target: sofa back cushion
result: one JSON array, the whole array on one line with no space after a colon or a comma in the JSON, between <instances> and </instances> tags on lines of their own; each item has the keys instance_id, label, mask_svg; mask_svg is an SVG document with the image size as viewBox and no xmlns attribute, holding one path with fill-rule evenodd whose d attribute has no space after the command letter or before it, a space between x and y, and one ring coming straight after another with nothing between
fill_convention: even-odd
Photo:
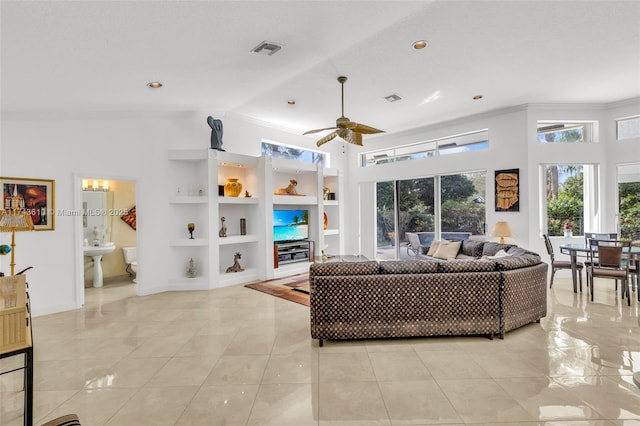
<instances>
[{"instance_id":1,"label":"sofa back cushion","mask_svg":"<svg viewBox=\"0 0 640 426\"><path fill-rule=\"evenodd\" d=\"M536 265L542 262L540 256L534 253L530 253L518 256L509 256L496 259L493 259L496 265L496 270L504 271L518 269Z\"/></svg>"},{"instance_id":2,"label":"sofa back cushion","mask_svg":"<svg viewBox=\"0 0 640 426\"><path fill-rule=\"evenodd\" d=\"M338 275L373 275L378 273L379 266L377 261L344 262L336 261L337 262L315 263L311 264L310 269L310 276L317 275L327 276Z\"/></svg>"},{"instance_id":3,"label":"sofa back cushion","mask_svg":"<svg viewBox=\"0 0 640 426\"><path fill-rule=\"evenodd\" d=\"M379 273L384 274L410 274L433 273L438 272L438 266L439 262L426 260L389 260L379 262Z\"/></svg>"},{"instance_id":4,"label":"sofa back cushion","mask_svg":"<svg viewBox=\"0 0 640 426\"><path fill-rule=\"evenodd\" d=\"M482 256L495 256L498 251L503 250L508 251L508 249L515 246L511 244L501 244L496 242L492 242L486 241L488 242L484 242Z\"/></svg>"},{"instance_id":5,"label":"sofa back cushion","mask_svg":"<svg viewBox=\"0 0 640 426\"><path fill-rule=\"evenodd\" d=\"M444 262L439 262L439 272L446 273L475 272L491 272L497 269L494 261L482 259L475 260L455 259Z\"/></svg>"},{"instance_id":6,"label":"sofa back cushion","mask_svg":"<svg viewBox=\"0 0 640 426\"><path fill-rule=\"evenodd\" d=\"M467 239L462 241L461 253L469 257L478 258L482 257L483 248L485 241Z\"/></svg>"},{"instance_id":7,"label":"sofa back cushion","mask_svg":"<svg viewBox=\"0 0 640 426\"><path fill-rule=\"evenodd\" d=\"M538 254L517 246L514 246L509 248L507 252L511 255L514 256L521 256L530 254L535 255L537 256Z\"/></svg>"}]
</instances>

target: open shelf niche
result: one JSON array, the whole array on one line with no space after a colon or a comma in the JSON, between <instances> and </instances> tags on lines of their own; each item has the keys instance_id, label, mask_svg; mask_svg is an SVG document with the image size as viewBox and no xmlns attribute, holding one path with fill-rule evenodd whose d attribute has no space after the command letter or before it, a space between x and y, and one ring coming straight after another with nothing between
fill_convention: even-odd
<instances>
[{"instance_id":1,"label":"open shelf niche","mask_svg":"<svg viewBox=\"0 0 640 426\"><path fill-rule=\"evenodd\" d=\"M169 151L171 185L168 197L171 225L169 232L169 289L176 290L210 289L285 276L307 271L311 262L294 262L274 269L273 208L309 210L309 240L313 242L315 258L321 256L321 247L328 243L330 253L341 253L344 245L342 227L344 222L340 197L342 190L341 172L301 161L267 157L255 157L208 149L177 149ZM243 185L239 197L218 194L229 178L235 178ZM286 188L292 179L297 181L296 191L301 195L275 195L277 188ZM188 262L192 257L196 263L197 274L195 278L187 278ZM235 253L240 253L239 265L245 270L239 272L225 272L234 265ZM328 186L336 195L336 200L323 200L323 186ZM187 228L189 222L195 223L194 239L189 239ZM325 208L330 221L330 228L323 230ZM223 217L225 218L226 236L219 236ZM242 234L240 219L244 219L246 233ZM250 197L245 197L245 191L249 192Z\"/></svg>"},{"instance_id":2,"label":"open shelf niche","mask_svg":"<svg viewBox=\"0 0 640 426\"><path fill-rule=\"evenodd\" d=\"M210 169L208 165L209 152L205 149L185 149L170 151L168 156L170 169L169 202L169 223L173 225L168 227L169 245L168 268L169 274L168 285L169 289L190 289L194 290L210 288L210 259L209 255L211 222L209 218L210 192ZM196 277L188 279L187 272L191 258L194 260L197 272ZM191 240L187 227L187 223L195 223L195 229Z\"/></svg>"}]
</instances>

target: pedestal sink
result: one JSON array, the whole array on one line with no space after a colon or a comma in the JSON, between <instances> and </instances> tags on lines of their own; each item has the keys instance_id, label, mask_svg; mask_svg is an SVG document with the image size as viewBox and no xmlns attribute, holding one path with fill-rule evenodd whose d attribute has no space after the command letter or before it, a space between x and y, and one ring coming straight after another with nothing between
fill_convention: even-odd
<instances>
[{"instance_id":1,"label":"pedestal sink","mask_svg":"<svg viewBox=\"0 0 640 426\"><path fill-rule=\"evenodd\" d=\"M84 255L93 258L94 269L93 274L93 287L103 287L103 273L101 265L102 256L109 253L113 252L116 248L115 243L111 242L107 242L109 243L104 243L98 246L84 246L83 249Z\"/></svg>"}]
</instances>

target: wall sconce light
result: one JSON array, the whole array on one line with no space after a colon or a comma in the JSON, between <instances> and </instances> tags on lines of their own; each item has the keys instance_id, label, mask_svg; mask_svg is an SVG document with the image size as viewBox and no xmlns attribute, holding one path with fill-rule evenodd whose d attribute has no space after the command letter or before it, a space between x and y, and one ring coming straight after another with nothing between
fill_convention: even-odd
<instances>
[{"instance_id":1,"label":"wall sconce light","mask_svg":"<svg viewBox=\"0 0 640 426\"><path fill-rule=\"evenodd\" d=\"M99 179L82 179L82 190L98 191L102 191L107 192L110 190L110 182L107 180L102 180L101 185ZM89 186L89 182L91 182L91 186Z\"/></svg>"}]
</instances>

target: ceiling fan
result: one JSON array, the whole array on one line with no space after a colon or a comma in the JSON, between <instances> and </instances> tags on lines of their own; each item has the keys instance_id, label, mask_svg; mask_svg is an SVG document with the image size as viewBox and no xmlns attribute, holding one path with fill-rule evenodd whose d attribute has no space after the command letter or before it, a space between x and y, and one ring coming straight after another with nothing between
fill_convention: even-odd
<instances>
[{"instance_id":1,"label":"ceiling fan","mask_svg":"<svg viewBox=\"0 0 640 426\"><path fill-rule=\"evenodd\" d=\"M304 135L311 134L327 130L335 130L317 141L317 145L318 147L330 141L338 136L347 142L357 145L362 146L362 134L368 134L383 133L384 131L362 124L351 121L350 119L344 116L344 84L347 80L346 76L341 76L336 80L341 84L342 100L342 114L336 121L336 126L326 128L311 130L302 134Z\"/></svg>"}]
</instances>

